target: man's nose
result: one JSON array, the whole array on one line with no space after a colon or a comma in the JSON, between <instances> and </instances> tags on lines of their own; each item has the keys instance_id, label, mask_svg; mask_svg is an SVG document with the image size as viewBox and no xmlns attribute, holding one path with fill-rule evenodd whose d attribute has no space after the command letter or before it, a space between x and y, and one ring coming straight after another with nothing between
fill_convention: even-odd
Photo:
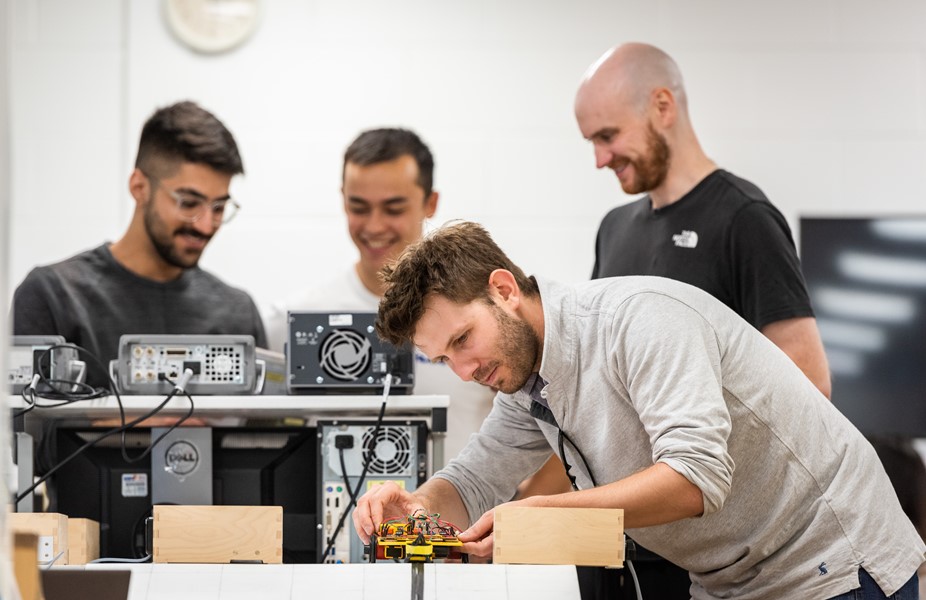
<instances>
[{"instance_id":1,"label":"man's nose","mask_svg":"<svg viewBox=\"0 0 926 600\"><path fill-rule=\"evenodd\" d=\"M461 360L460 357L448 357L448 362L451 368L460 379L464 381L474 381L474 376L478 368L478 362L474 360Z\"/></svg>"},{"instance_id":2,"label":"man's nose","mask_svg":"<svg viewBox=\"0 0 926 600\"><path fill-rule=\"evenodd\" d=\"M380 211L375 210L370 213L364 228L368 231L378 232L385 230L387 221L385 215Z\"/></svg>"},{"instance_id":3,"label":"man's nose","mask_svg":"<svg viewBox=\"0 0 926 600\"><path fill-rule=\"evenodd\" d=\"M209 212L203 214L190 225L198 232L205 236L212 236L217 230L222 223L216 223L210 210Z\"/></svg>"},{"instance_id":4,"label":"man's nose","mask_svg":"<svg viewBox=\"0 0 926 600\"><path fill-rule=\"evenodd\" d=\"M608 166L612 162L613 154L605 147L596 145L594 149L596 164L596 168L600 169Z\"/></svg>"}]
</instances>

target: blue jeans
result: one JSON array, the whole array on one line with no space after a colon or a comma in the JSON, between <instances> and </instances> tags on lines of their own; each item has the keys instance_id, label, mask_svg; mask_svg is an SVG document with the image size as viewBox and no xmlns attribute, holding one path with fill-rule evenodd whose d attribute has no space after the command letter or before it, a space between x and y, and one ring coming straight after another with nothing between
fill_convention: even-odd
<instances>
[{"instance_id":1,"label":"blue jeans","mask_svg":"<svg viewBox=\"0 0 926 600\"><path fill-rule=\"evenodd\" d=\"M864 569L860 569L859 572L860 587L847 593L836 596L829 600L919 600L919 588L918 577L915 572L911 579L905 584L892 596L887 596Z\"/></svg>"}]
</instances>

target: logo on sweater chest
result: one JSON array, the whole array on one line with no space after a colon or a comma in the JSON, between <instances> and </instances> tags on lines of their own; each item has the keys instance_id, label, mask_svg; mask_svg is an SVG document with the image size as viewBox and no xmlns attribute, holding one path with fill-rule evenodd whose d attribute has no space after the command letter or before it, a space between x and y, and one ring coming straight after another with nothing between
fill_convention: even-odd
<instances>
[{"instance_id":1,"label":"logo on sweater chest","mask_svg":"<svg viewBox=\"0 0 926 600\"><path fill-rule=\"evenodd\" d=\"M698 234L694 231L688 230L684 230L679 234L672 235L673 242L676 247L689 248L695 248L698 243Z\"/></svg>"}]
</instances>

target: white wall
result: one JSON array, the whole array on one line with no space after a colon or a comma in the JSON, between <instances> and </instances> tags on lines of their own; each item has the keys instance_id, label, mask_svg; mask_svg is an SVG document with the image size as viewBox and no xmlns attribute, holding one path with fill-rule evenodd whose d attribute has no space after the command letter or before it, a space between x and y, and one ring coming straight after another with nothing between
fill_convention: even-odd
<instances>
[{"instance_id":1,"label":"white wall","mask_svg":"<svg viewBox=\"0 0 926 600\"><path fill-rule=\"evenodd\" d=\"M0 69L0 314L6 315L8 310L7 294L8 254L9 200L10 149L9 134L9 104L10 90L9 81L10 47L8 33L10 29L10 6L8 0L0 0ZM8 484L12 478L10 410L0 410L0 496L3 500L0 510L0 598L19 598L20 594L16 586L13 568L11 534L7 527L8 495L9 491ZM0 372L7 372L7 343L0 345ZM0 340L6 340L8 326L6 318L0 318Z\"/></svg>"},{"instance_id":2,"label":"white wall","mask_svg":"<svg viewBox=\"0 0 926 600\"><path fill-rule=\"evenodd\" d=\"M661 0L495 1L263 0L263 24L248 44L223 56L199 56L179 44L166 30L159 0L13 0L12 147L13 175L11 282L19 281L33 265L53 261L121 235L132 209L126 186L141 123L155 108L185 97L197 100L224 120L239 140L248 174L231 188L245 210L213 240L202 265L251 292L261 305L284 293L323 279L355 258L339 205L340 161L344 148L362 128L397 124L418 130L437 156L436 185L443 197L435 222L460 217L484 222L507 251L528 270L568 281L586 280L592 267L594 234L603 212L626 199L610 172L595 172L591 147L580 137L571 112L574 90L585 68L610 46L631 39L659 44L678 60L687 81L693 120L708 153L725 167L758 183L795 226L799 215L921 213L926 189L926 4L918 0L780 0L776 2Z\"/></svg>"}]
</instances>

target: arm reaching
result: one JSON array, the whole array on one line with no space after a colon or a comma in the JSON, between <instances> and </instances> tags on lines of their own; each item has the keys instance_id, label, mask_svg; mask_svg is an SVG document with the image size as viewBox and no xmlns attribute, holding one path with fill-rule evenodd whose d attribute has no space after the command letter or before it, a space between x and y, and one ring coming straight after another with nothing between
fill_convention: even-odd
<instances>
[{"instance_id":1,"label":"arm reaching","mask_svg":"<svg viewBox=\"0 0 926 600\"><path fill-rule=\"evenodd\" d=\"M665 464L659 463L614 483L581 491L545 496L533 496L508 504L522 506L583 508L624 508L625 524L628 528L653 526L702 515L704 509L701 491L684 477ZM494 509L485 513L468 529L458 536L464 544L462 550L470 555L480 557L492 557L494 545Z\"/></svg>"}]
</instances>

